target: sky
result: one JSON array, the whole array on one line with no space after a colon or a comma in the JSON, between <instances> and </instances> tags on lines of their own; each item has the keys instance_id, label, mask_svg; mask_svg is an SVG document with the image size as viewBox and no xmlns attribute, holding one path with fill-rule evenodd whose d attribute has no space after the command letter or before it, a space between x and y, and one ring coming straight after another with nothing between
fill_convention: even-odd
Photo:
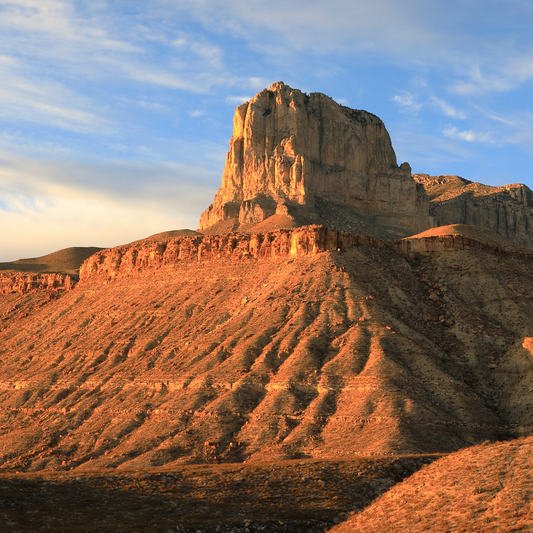
<instances>
[{"instance_id":1,"label":"sky","mask_svg":"<svg viewBox=\"0 0 533 533\"><path fill-rule=\"evenodd\" d=\"M278 80L307 93L323 92L344 105L376 114L386 123L399 162L408 161L415 173L454 174L490 185L525 183L533 189L533 1L521 0L269 0L0 0L0 262L38 256L71 246L116 246L166 230L198 227L199 216L219 189L235 107Z\"/></svg>"}]
</instances>

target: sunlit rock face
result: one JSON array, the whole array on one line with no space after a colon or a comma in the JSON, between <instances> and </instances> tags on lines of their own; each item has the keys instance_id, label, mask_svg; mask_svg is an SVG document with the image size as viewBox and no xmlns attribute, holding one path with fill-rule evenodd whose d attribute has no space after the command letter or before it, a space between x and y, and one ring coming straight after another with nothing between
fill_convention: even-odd
<instances>
[{"instance_id":1,"label":"sunlit rock face","mask_svg":"<svg viewBox=\"0 0 533 533\"><path fill-rule=\"evenodd\" d=\"M432 223L436 227L452 224L469 224L489 229L524 246L533 247L533 192L524 184L510 184L496 187L470 181L455 175L448 175L432 176L425 174L416 174L412 177L425 188L430 200L430 212Z\"/></svg>"},{"instance_id":2,"label":"sunlit rock face","mask_svg":"<svg viewBox=\"0 0 533 533\"><path fill-rule=\"evenodd\" d=\"M238 218L239 224L255 224L274 214L304 213L312 221L319 222L320 213L316 210L317 198L330 204L355 208L360 214L383 216L386 224L403 228L407 234L428 228L428 202L424 189L412 179L410 166L406 163L398 166L389 135L382 121L377 117L365 111L354 110L336 103L329 97L320 93L305 94L282 83L277 82L237 108L234 117L234 127L220 189L216 195L213 204L201 215L200 228L204 230L221 221Z\"/></svg>"}]
</instances>

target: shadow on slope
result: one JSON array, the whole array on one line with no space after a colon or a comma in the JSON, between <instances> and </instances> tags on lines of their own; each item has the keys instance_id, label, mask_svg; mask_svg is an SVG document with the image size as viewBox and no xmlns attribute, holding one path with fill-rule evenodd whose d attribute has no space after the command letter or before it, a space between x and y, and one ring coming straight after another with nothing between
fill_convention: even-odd
<instances>
[{"instance_id":1,"label":"shadow on slope","mask_svg":"<svg viewBox=\"0 0 533 533\"><path fill-rule=\"evenodd\" d=\"M392 458L362 458L351 460L265 462L253 464L196 465L173 468L74 473L43 472L38 474L0 475L0 511L2 515L2 532L34 531L61 532L67 531L86 532L214 533L218 532L253 533L261 531L292 533L321 533L354 511L359 511L390 487L440 456L405 456Z\"/></svg>"}]
</instances>

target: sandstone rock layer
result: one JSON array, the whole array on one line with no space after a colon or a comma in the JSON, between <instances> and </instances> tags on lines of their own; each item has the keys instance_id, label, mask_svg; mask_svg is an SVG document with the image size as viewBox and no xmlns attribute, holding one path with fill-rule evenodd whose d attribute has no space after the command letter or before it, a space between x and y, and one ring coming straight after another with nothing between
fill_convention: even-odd
<instances>
[{"instance_id":1,"label":"sandstone rock layer","mask_svg":"<svg viewBox=\"0 0 533 533\"><path fill-rule=\"evenodd\" d=\"M35 274L12 271L14 272L0 273L0 294L19 293L23 294L35 289L62 290L70 290L75 286L75 282L69 275L55 274Z\"/></svg>"},{"instance_id":2,"label":"sandstone rock layer","mask_svg":"<svg viewBox=\"0 0 533 533\"><path fill-rule=\"evenodd\" d=\"M256 224L275 214L286 214L300 216L307 222L320 222L320 213L316 208L316 198L331 204L351 207L361 214L382 217L381 223L395 228L405 234L418 232L428 227L428 204L424 189L411 178L411 169L407 163L398 166L389 136L382 121L375 115L341 106L322 93L305 94L278 82L237 108L234 117L234 128L222 180L222 186L216 195L213 204L201 215L200 228L205 230L222 221L236 220L242 229Z\"/></svg>"}]
</instances>

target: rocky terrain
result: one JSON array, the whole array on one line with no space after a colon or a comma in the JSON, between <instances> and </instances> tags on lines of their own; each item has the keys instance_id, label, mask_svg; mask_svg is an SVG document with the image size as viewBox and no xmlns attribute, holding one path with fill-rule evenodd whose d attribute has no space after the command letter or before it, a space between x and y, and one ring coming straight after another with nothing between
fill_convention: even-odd
<instances>
[{"instance_id":1,"label":"rocky terrain","mask_svg":"<svg viewBox=\"0 0 533 533\"><path fill-rule=\"evenodd\" d=\"M429 211L433 226L442 226L452 224L463 224L474 225L489 229L522 245L533 247L533 192L526 186L522 184L511 184L499 187L489 186L469 181L457 176L431 176L424 174L415 174L413 177L417 183L423 185L430 199Z\"/></svg>"},{"instance_id":2,"label":"rocky terrain","mask_svg":"<svg viewBox=\"0 0 533 533\"><path fill-rule=\"evenodd\" d=\"M278 82L238 108L221 190L202 217L200 231L173 230L110 249L67 249L45 257L0 264L0 520L5 531L321 531L358 511L422 465L448 453L487 442L506 441L533 434L533 266L529 227L530 191L521 185L496 190L453 177L411 176L407 164L398 165L384 124L374 115L340 106L322 94L306 95ZM371 531L384 512L377 504L361 515L361 527ZM507 455L507 443L473 449L488 458ZM499 519L486 524L523 527L505 510ZM454 468L473 457L462 451L448 462ZM480 516L478 507L457 522L459 528ZM506 467L510 478L523 475L512 460ZM413 483L426 483L423 471ZM528 438L517 449L528 451ZM359 527L356 518L345 527ZM441 527L456 527L454 519Z\"/></svg>"},{"instance_id":3,"label":"rocky terrain","mask_svg":"<svg viewBox=\"0 0 533 533\"><path fill-rule=\"evenodd\" d=\"M126 471L96 471L65 473L54 472L4 475L0 477L0 522L4 532L36 531L59 532L73 531L86 532L206 533L225 532L243 533L260 532L299 533L303 531L321 533L359 511L392 486L440 456L402 456L391 458L385 457L319 461L305 460L242 464L180 466L171 468L142 468Z\"/></svg>"},{"instance_id":4,"label":"rocky terrain","mask_svg":"<svg viewBox=\"0 0 533 533\"><path fill-rule=\"evenodd\" d=\"M309 96L282 83L277 82L237 108L234 117L234 128L220 189L215 197L214 202L201 216L200 230L215 233L230 230L245 230L276 214L296 218L299 224L331 224L329 217L337 210L342 216L336 220L335 228L390 238L415 233L428 227L428 202L425 190L412 179L410 166L406 163L398 166L390 138L382 121L373 114L341 106L322 93L313 93Z\"/></svg>"},{"instance_id":5,"label":"rocky terrain","mask_svg":"<svg viewBox=\"0 0 533 533\"><path fill-rule=\"evenodd\" d=\"M531 262L499 250L464 247L423 254L356 239L344 248L303 254L269 255L204 256L196 251L191 259L158 262L138 268L116 257L133 257L125 248L100 252L81 267L81 282L71 291L44 289L4 295L2 299L0 458L4 470L127 468L202 462L211 463L272 459L350 457L371 453L420 453L449 452L465 446L531 431L529 358L533 288ZM148 257L163 245L159 242L141 249L136 257ZM247 251L254 236L247 235L234 249ZM197 238L179 237L169 241L162 258L171 244ZM311 228L294 230L296 243Z\"/></svg>"}]
</instances>

